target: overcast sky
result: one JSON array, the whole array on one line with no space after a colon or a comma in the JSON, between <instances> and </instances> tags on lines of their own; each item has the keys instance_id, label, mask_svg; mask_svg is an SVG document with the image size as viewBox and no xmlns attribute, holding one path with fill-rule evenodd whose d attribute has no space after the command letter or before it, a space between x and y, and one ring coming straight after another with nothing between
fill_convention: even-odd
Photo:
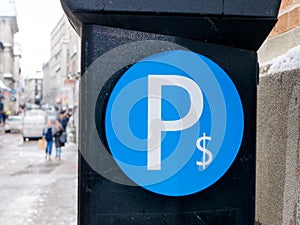
<instances>
[{"instance_id":1,"label":"overcast sky","mask_svg":"<svg viewBox=\"0 0 300 225\"><path fill-rule=\"evenodd\" d=\"M50 56L50 34L59 20L63 16L63 11L59 0L15 0L17 9L17 20L19 28L19 32L15 36L15 42L21 43L22 55L21 63L22 73L23 76L27 76L32 74L39 70L42 70L42 64L48 61Z\"/></svg>"}]
</instances>

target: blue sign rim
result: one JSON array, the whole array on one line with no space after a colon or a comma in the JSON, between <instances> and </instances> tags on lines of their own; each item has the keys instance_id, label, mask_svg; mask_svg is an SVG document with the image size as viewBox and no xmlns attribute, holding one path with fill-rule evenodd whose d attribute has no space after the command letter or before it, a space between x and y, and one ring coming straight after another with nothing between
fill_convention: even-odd
<instances>
[{"instance_id":1,"label":"blue sign rim","mask_svg":"<svg viewBox=\"0 0 300 225\"><path fill-rule=\"evenodd\" d=\"M171 196L182 196L192 194L200 191L212 185L223 176L230 167L238 154L242 141L244 129L244 117L242 103L239 95L234 84L226 72L219 66L211 60L202 55L188 51L182 50L173 50L152 55L138 62L125 72L115 86L109 98L106 110L105 123L107 142L113 156L118 165L125 174L137 184L148 190L159 194ZM168 190L164 192L164 188L173 182L171 177L163 181L152 184L145 184L132 175L137 168L135 166L129 165L129 169L127 164L118 160L118 152L116 147L114 144L116 136L112 133L114 133L111 122L111 116L114 100L120 91L124 88L122 85L127 85L126 82L131 81L135 79L132 75L136 67L144 63L154 62L157 63L166 63L170 65L174 64L181 69L185 70L186 66L177 64L187 60L179 61L177 57L186 57L189 59L197 59L201 65L203 69L211 72L216 80L221 91L224 97L224 101L226 114L226 129L222 143L222 147L225 141L226 145L230 146L231 138L228 138L228 135L234 135L236 140L233 148L227 151L231 151L231 157L227 159L226 151L222 150L214 160L211 167L217 163L220 171L217 175L210 176L216 171L210 173L207 171L202 172L206 178L205 184L199 186L195 189L181 191L177 192ZM234 128L228 127L228 121L231 126L235 124ZM188 60L189 63L194 60ZM230 107L234 106L234 110ZM239 123L235 122L239 119ZM172 55L176 57L170 57ZM184 168L187 165L183 165Z\"/></svg>"}]
</instances>

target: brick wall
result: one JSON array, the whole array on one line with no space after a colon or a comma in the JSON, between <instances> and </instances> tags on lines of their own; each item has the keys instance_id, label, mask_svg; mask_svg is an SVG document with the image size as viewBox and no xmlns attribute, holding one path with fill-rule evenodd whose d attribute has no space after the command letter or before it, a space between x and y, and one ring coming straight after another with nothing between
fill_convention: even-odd
<instances>
[{"instance_id":1,"label":"brick wall","mask_svg":"<svg viewBox=\"0 0 300 225\"><path fill-rule=\"evenodd\" d=\"M269 37L273 37L280 34L299 26L300 26L300 0L282 0L280 9L279 14L278 21L271 33Z\"/></svg>"}]
</instances>

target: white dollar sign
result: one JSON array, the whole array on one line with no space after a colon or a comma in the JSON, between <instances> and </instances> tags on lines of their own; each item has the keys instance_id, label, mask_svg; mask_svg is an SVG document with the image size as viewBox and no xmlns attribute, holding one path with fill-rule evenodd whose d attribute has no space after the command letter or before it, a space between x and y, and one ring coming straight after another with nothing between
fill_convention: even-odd
<instances>
[{"instance_id":1,"label":"white dollar sign","mask_svg":"<svg viewBox=\"0 0 300 225\"><path fill-rule=\"evenodd\" d=\"M202 162L198 161L196 161L196 163L198 166L202 166L203 170L207 169L206 168L212 161L213 156L211 152L207 149L206 148L206 140L211 141L211 137L205 135L207 134L203 133L203 136L199 138L196 142L196 145L199 150L203 152ZM206 154L208 155L208 159L206 161ZM201 142L203 142L203 146L201 146Z\"/></svg>"}]
</instances>

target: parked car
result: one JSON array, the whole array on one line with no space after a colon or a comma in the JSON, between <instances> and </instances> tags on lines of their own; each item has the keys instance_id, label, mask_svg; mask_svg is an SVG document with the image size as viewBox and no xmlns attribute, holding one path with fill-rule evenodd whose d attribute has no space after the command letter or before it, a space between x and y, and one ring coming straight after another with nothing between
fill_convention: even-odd
<instances>
[{"instance_id":1,"label":"parked car","mask_svg":"<svg viewBox=\"0 0 300 225\"><path fill-rule=\"evenodd\" d=\"M53 122L57 119L59 118L58 112L54 110L46 110L45 112L46 118L47 120L51 120Z\"/></svg>"},{"instance_id":2,"label":"parked car","mask_svg":"<svg viewBox=\"0 0 300 225\"><path fill-rule=\"evenodd\" d=\"M5 132L21 132L23 124L23 116L9 116L7 120L5 122Z\"/></svg>"},{"instance_id":3,"label":"parked car","mask_svg":"<svg viewBox=\"0 0 300 225\"><path fill-rule=\"evenodd\" d=\"M32 138L41 138L42 136L42 131L45 125L46 120L46 116L44 111L39 109L33 109L31 110L27 110L25 113L23 121L22 135L24 140Z\"/></svg>"},{"instance_id":4,"label":"parked car","mask_svg":"<svg viewBox=\"0 0 300 225\"><path fill-rule=\"evenodd\" d=\"M5 127L3 121L0 121L0 135L3 135L5 132Z\"/></svg>"}]
</instances>

